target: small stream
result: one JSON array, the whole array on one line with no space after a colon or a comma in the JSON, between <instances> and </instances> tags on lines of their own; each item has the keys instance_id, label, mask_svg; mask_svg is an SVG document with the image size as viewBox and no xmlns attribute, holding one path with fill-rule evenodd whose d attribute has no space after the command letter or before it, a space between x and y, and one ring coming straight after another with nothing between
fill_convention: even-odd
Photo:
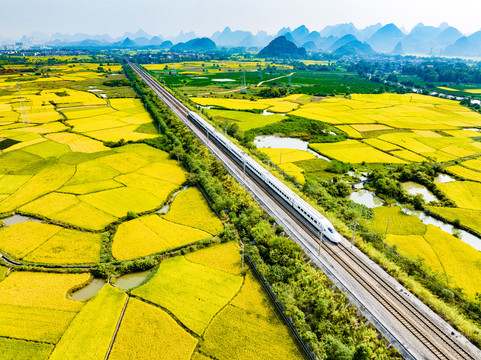
<instances>
[{"instance_id":1,"label":"small stream","mask_svg":"<svg viewBox=\"0 0 481 360\"><path fill-rule=\"evenodd\" d=\"M258 136L254 139L254 143L258 149L259 148L290 149L295 149L305 151L310 153L316 156L317 158L325 160L329 162L332 161L328 158L323 156L312 150L308 147L309 143L300 139L294 138L274 136Z\"/></svg>"},{"instance_id":2,"label":"small stream","mask_svg":"<svg viewBox=\"0 0 481 360\"><path fill-rule=\"evenodd\" d=\"M439 228L445 232L452 235L454 230L459 231L460 235L460 239L467 244L479 251L481 251L481 239L463 230L456 228L449 224L443 222L432 217L421 211L417 210L412 210L402 207L401 208L403 212L409 215L414 215L418 217L425 225L433 225Z\"/></svg>"},{"instance_id":3,"label":"small stream","mask_svg":"<svg viewBox=\"0 0 481 360\"><path fill-rule=\"evenodd\" d=\"M405 214L417 216L425 225L433 225L452 235L454 230L458 231L460 235L460 240L471 246L476 250L481 251L481 239L474 235L466 231L454 227L429 215L422 211L409 209L399 204L398 205ZM370 208L375 208L383 205L383 200L376 196L374 192L364 189L362 189L351 193L349 199L359 204L365 205Z\"/></svg>"},{"instance_id":4,"label":"small stream","mask_svg":"<svg viewBox=\"0 0 481 360\"><path fill-rule=\"evenodd\" d=\"M169 210L172 203L177 195L188 188L190 186L184 186L183 188L174 193L171 200L165 205L160 209L157 212L158 214L165 215Z\"/></svg>"}]
</instances>

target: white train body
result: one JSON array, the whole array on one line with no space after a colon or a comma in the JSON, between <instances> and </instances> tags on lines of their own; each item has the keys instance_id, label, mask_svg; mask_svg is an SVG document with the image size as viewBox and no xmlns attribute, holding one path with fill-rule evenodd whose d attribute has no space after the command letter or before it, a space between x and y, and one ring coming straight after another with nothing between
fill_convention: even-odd
<instances>
[{"instance_id":1,"label":"white train body","mask_svg":"<svg viewBox=\"0 0 481 360\"><path fill-rule=\"evenodd\" d=\"M315 232L334 243L340 242L341 237L329 220L322 215L291 190L284 184L229 140L195 112L190 112L189 117L196 125L204 131L209 138L213 138L229 152L232 156L241 166L245 166L245 170L258 177L264 185L266 187L274 193L292 208Z\"/></svg>"}]
</instances>

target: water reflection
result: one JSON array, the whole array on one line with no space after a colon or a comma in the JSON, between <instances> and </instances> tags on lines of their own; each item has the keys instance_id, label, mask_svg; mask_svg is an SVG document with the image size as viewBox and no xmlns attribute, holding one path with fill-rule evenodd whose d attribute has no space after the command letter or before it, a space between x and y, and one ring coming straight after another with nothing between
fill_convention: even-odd
<instances>
[{"instance_id":1,"label":"water reflection","mask_svg":"<svg viewBox=\"0 0 481 360\"><path fill-rule=\"evenodd\" d=\"M455 179L448 175L444 174L440 174L434 178L434 182L437 183L447 183L456 181Z\"/></svg>"},{"instance_id":2,"label":"water reflection","mask_svg":"<svg viewBox=\"0 0 481 360\"><path fill-rule=\"evenodd\" d=\"M383 200L375 195L374 193L368 190L363 189L355 192L352 192L349 198L351 200L359 204L365 205L369 208L374 208L379 207L383 205Z\"/></svg>"},{"instance_id":3,"label":"water reflection","mask_svg":"<svg viewBox=\"0 0 481 360\"><path fill-rule=\"evenodd\" d=\"M404 182L406 183L402 183L402 187L410 194L412 195L416 195L421 194L423 197L425 202L436 202L438 201L436 197L424 186L414 182Z\"/></svg>"}]
</instances>

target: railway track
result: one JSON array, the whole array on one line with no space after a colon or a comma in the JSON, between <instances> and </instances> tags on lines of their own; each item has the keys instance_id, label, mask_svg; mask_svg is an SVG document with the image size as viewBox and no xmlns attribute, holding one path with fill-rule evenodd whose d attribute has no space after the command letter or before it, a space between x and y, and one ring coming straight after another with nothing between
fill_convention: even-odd
<instances>
[{"instance_id":1,"label":"railway track","mask_svg":"<svg viewBox=\"0 0 481 360\"><path fill-rule=\"evenodd\" d=\"M355 280L381 306L391 314L403 329L416 339L423 348L423 353L416 358L425 359L441 359L445 360L458 359L474 360L481 358L481 352L473 354L473 345L466 341L459 341L459 337L455 336L455 332L449 332L434 319L416 306L412 299L413 295L399 290L400 286L396 287L377 272L359 255L342 242L337 245L333 245L323 242L326 255ZM190 110L186 107L148 74L134 64L128 63L134 70L181 119L192 131L195 125L191 124L187 116ZM319 244L319 240L309 227L304 224L294 215L290 212L290 219L302 227L310 237L310 241ZM285 205L260 186L269 197L286 210ZM406 357L414 358L404 344L404 353ZM216 148L228 156L220 147ZM470 345L468 351L466 343Z\"/></svg>"}]
</instances>

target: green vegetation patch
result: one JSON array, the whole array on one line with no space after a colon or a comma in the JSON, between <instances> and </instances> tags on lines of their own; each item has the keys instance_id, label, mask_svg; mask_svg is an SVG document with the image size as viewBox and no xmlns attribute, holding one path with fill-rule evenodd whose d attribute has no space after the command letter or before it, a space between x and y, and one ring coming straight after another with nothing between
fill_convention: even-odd
<instances>
[{"instance_id":1,"label":"green vegetation patch","mask_svg":"<svg viewBox=\"0 0 481 360\"><path fill-rule=\"evenodd\" d=\"M22 150L18 150L10 152L0 155L0 173L8 173L17 171L43 159L39 156L26 152Z\"/></svg>"}]
</instances>

